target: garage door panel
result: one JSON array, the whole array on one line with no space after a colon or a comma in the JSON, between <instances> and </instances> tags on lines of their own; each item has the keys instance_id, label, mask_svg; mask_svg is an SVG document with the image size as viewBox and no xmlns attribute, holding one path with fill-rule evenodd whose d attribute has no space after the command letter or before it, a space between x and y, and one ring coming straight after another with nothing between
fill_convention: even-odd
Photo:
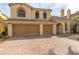
<instances>
[{"instance_id":1,"label":"garage door panel","mask_svg":"<svg viewBox=\"0 0 79 59\"><path fill-rule=\"evenodd\" d=\"M14 30L13 28L14 34L14 36L21 36L34 35L39 35L39 25L15 25L13 26Z\"/></svg>"},{"instance_id":2,"label":"garage door panel","mask_svg":"<svg viewBox=\"0 0 79 59\"><path fill-rule=\"evenodd\" d=\"M44 29L43 27L44 31L43 32L44 34L45 35L52 35L52 25L44 25Z\"/></svg>"}]
</instances>

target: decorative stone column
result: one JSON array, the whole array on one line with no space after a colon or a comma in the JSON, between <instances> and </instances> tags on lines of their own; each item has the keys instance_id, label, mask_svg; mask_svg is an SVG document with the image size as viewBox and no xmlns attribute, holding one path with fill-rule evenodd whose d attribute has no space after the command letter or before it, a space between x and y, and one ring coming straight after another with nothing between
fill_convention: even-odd
<instances>
[{"instance_id":1,"label":"decorative stone column","mask_svg":"<svg viewBox=\"0 0 79 59\"><path fill-rule=\"evenodd\" d=\"M52 27L52 34L55 35L56 33L56 24L53 24Z\"/></svg>"},{"instance_id":2,"label":"decorative stone column","mask_svg":"<svg viewBox=\"0 0 79 59\"><path fill-rule=\"evenodd\" d=\"M70 22L67 22L67 33L70 33Z\"/></svg>"},{"instance_id":3,"label":"decorative stone column","mask_svg":"<svg viewBox=\"0 0 79 59\"><path fill-rule=\"evenodd\" d=\"M43 33L43 24L40 24L40 34L42 37Z\"/></svg>"},{"instance_id":4,"label":"decorative stone column","mask_svg":"<svg viewBox=\"0 0 79 59\"><path fill-rule=\"evenodd\" d=\"M43 19L43 11L39 11L39 16L42 21Z\"/></svg>"},{"instance_id":5,"label":"decorative stone column","mask_svg":"<svg viewBox=\"0 0 79 59\"><path fill-rule=\"evenodd\" d=\"M8 36L12 37L13 35L12 24L8 24Z\"/></svg>"},{"instance_id":6,"label":"decorative stone column","mask_svg":"<svg viewBox=\"0 0 79 59\"><path fill-rule=\"evenodd\" d=\"M37 11L33 10L32 13L31 18L34 19L35 19L35 12Z\"/></svg>"},{"instance_id":7,"label":"decorative stone column","mask_svg":"<svg viewBox=\"0 0 79 59\"><path fill-rule=\"evenodd\" d=\"M64 22L62 23L63 27L63 34L65 34L65 23Z\"/></svg>"}]
</instances>

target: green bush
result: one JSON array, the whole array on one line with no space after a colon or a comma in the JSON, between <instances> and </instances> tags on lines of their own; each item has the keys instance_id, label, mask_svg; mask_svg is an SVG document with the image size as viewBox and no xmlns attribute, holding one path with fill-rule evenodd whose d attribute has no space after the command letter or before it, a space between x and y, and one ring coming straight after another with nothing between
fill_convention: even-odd
<instances>
[{"instance_id":1,"label":"green bush","mask_svg":"<svg viewBox=\"0 0 79 59\"><path fill-rule=\"evenodd\" d=\"M3 36L0 32L0 38L4 37Z\"/></svg>"},{"instance_id":2,"label":"green bush","mask_svg":"<svg viewBox=\"0 0 79 59\"><path fill-rule=\"evenodd\" d=\"M3 31L4 32L0 32L0 41L5 41L7 38L7 32Z\"/></svg>"},{"instance_id":3,"label":"green bush","mask_svg":"<svg viewBox=\"0 0 79 59\"><path fill-rule=\"evenodd\" d=\"M5 31L3 31L2 34L4 36L6 36L7 35Z\"/></svg>"}]
</instances>

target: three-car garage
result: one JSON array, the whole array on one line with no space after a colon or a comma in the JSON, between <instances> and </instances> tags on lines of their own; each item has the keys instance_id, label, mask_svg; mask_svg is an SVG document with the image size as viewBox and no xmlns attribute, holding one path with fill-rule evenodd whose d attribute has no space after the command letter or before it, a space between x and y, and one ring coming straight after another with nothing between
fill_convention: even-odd
<instances>
[{"instance_id":1,"label":"three-car garage","mask_svg":"<svg viewBox=\"0 0 79 59\"><path fill-rule=\"evenodd\" d=\"M13 24L13 36L22 36L23 38L23 36L36 35L40 35L40 25L30 24ZM43 25L43 35L52 35L52 25Z\"/></svg>"}]
</instances>

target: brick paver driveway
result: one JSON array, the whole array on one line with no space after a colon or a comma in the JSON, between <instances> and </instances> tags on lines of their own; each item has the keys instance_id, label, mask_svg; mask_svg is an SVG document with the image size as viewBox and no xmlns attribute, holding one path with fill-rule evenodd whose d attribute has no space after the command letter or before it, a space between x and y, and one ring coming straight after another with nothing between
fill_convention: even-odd
<instances>
[{"instance_id":1,"label":"brick paver driveway","mask_svg":"<svg viewBox=\"0 0 79 59\"><path fill-rule=\"evenodd\" d=\"M70 39L64 37L60 37L52 36L53 37L43 38L23 38L25 39L21 38L15 38L17 39L13 38L12 38L6 41L2 44L0 46L0 54L11 54L9 55L15 54L19 54L17 55L23 54L23 55L27 54L30 55L28 54L35 55L39 54L37 55L42 54L46 54L50 51L48 50L54 49L54 52L57 54L67 54L67 50L68 46L72 46L72 47L74 51L78 51L79 53L79 42L74 40L70 40Z\"/></svg>"}]
</instances>

